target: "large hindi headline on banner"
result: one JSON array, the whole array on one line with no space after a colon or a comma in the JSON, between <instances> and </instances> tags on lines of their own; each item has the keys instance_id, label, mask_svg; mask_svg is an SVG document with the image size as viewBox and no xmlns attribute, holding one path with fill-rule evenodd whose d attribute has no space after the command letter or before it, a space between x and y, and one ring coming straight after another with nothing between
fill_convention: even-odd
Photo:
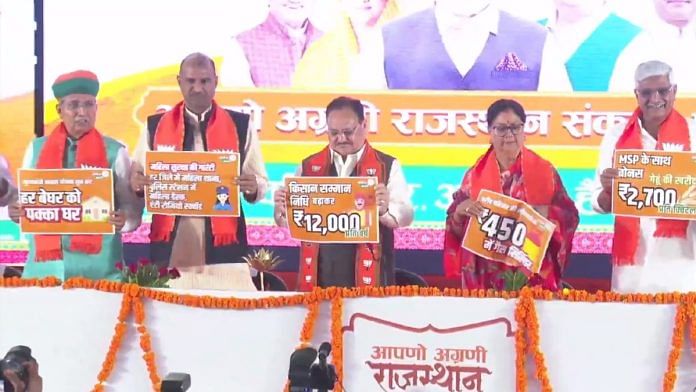
<instances>
[{"instance_id":1,"label":"large hindi headline on banner","mask_svg":"<svg viewBox=\"0 0 696 392\"><path fill-rule=\"evenodd\" d=\"M395 143L429 143L488 144L486 113L488 106L502 95L492 92L461 92L415 93L390 91L353 95L363 101L370 140L374 143L386 142ZM635 105L635 98L595 95L570 95L558 96L524 93L517 93L516 97L525 107L527 114L525 129L530 145L597 146L605 133L615 127L625 125ZM333 93L311 93L288 91L240 90L232 92L223 90L217 93L216 98L219 103L229 108L250 114L254 125L260 130L261 141L304 141L325 140L326 125L325 106L337 95ZM144 125L147 117L158 109L171 107L182 98L177 88L152 88L145 92L142 103L135 111L136 118ZM687 105L696 112L696 102L687 101Z\"/></svg>"}]
</instances>

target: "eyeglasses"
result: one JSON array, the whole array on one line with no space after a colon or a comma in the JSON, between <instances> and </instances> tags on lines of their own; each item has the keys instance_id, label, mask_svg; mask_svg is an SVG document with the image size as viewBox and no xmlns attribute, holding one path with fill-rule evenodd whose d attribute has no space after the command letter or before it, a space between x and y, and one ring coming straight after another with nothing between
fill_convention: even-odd
<instances>
[{"instance_id":1,"label":"eyeglasses","mask_svg":"<svg viewBox=\"0 0 696 392\"><path fill-rule=\"evenodd\" d=\"M63 107L71 111L76 111L81 107L86 110L90 110L96 107L96 101L86 101L82 102L78 101L65 101L61 103Z\"/></svg>"},{"instance_id":2,"label":"eyeglasses","mask_svg":"<svg viewBox=\"0 0 696 392\"><path fill-rule=\"evenodd\" d=\"M641 89L637 89L634 91L644 99L649 99L653 97L655 93L658 93L661 98L665 98L674 90L674 85L670 85L672 86L653 89L647 88Z\"/></svg>"},{"instance_id":3,"label":"eyeglasses","mask_svg":"<svg viewBox=\"0 0 696 392\"><path fill-rule=\"evenodd\" d=\"M359 124L357 125L351 129L338 130L334 129L330 129L329 128L328 133L331 138L337 138L341 135L343 135L346 139L350 139L355 133L359 125Z\"/></svg>"},{"instance_id":4,"label":"eyeglasses","mask_svg":"<svg viewBox=\"0 0 696 392\"><path fill-rule=\"evenodd\" d=\"M497 136L505 136L509 132L514 135L518 134L524 129L524 124L514 124L512 125L494 125L490 127L492 133Z\"/></svg>"}]
</instances>

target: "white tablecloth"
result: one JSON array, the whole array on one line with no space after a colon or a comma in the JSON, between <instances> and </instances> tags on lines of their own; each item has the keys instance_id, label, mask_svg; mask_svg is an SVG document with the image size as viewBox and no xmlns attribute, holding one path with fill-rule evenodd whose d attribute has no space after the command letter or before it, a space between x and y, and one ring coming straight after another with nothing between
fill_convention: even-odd
<instances>
[{"instance_id":1,"label":"white tablecloth","mask_svg":"<svg viewBox=\"0 0 696 392\"><path fill-rule=\"evenodd\" d=\"M482 367L490 371L482 377L482 391L514 391L515 382L514 365L514 300L487 299L399 297L349 299L344 301L345 385L348 392L382 391L375 376L378 372L367 364L381 362L373 358L375 347L421 347L428 352L423 360L392 358L381 363L434 365L437 349L486 348L486 357L484 362L445 363L452 366ZM303 307L247 311L199 309L146 300L146 323L151 333L161 376L173 371L190 373L192 377L192 391L231 391L280 392L285 382L290 354L299 342L300 329L306 313ZM551 381L556 392L616 391L653 392L660 390L670 348L675 307L670 305L599 304L537 301L543 349ZM64 290L60 288L0 288L0 355L13 346L21 344L30 346L39 362L46 392L88 391L93 386L112 337L122 295L88 290ZM134 329L131 325L118 356L116 368L109 381L108 391L150 391L151 386ZM322 307L314 342L330 341L329 303ZM692 373L681 372L676 391L692 391L696 383ZM404 389L408 391L448 391L446 387L427 383L427 379ZM381 384L385 390L403 391L396 384L405 385L405 377L390 379L386 372ZM685 349L682 358L682 368L694 368L691 353ZM239 297L262 297L265 293L234 293ZM224 296L228 293L195 291L191 293Z\"/></svg>"}]
</instances>

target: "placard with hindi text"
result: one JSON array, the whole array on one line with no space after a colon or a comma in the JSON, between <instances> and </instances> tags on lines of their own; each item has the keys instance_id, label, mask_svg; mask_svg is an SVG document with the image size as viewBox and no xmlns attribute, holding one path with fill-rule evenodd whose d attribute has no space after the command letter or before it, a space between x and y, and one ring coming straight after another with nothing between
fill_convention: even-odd
<instances>
[{"instance_id":1,"label":"placard with hindi text","mask_svg":"<svg viewBox=\"0 0 696 392\"><path fill-rule=\"evenodd\" d=\"M629 150L616 150L614 160L614 166L618 171L618 178L614 179L612 195L612 210L615 215L623 216L648 217L691 220L696 218L696 153L691 152Z\"/></svg>"},{"instance_id":2,"label":"placard with hindi text","mask_svg":"<svg viewBox=\"0 0 696 392\"><path fill-rule=\"evenodd\" d=\"M477 219L470 219L462 244L464 248L479 256L512 266L525 268L534 273L538 273L555 228L554 224L525 202L488 190L482 190L477 199L484 207L485 213Z\"/></svg>"},{"instance_id":3,"label":"placard with hindi text","mask_svg":"<svg viewBox=\"0 0 696 392\"><path fill-rule=\"evenodd\" d=\"M151 213L164 215L213 217L218 216L238 217L240 213L239 188L235 181L239 174L239 154L230 152L151 151L147 151L145 173L153 183L146 187L146 208Z\"/></svg>"},{"instance_id":4,"label":"placard with hindi text","mask_svg":"<svg viewBox=\"0 0 696 392\"><path fill-rule=\"evenodd\" d=\"M109 222L109 217L114 207L113 174L111 169L88 169L22 169L18 170L19 202L23 208L20 220L20 228L23 233L40 234L113 234L115 229Z\"/></svg>"},{"instance_id":5,"label":"placard with hindi text","mask_svg":"<svg viewBox=\"0 0 696 392\"><path fill-rule=\"evenodd\" d=\"M379 181L374 177L286 177L285 184L287 189L286 200L289 232L292 238L302 241L322 243L379 243L379 219L375 188Z\"/></svg>"}]
</instances>

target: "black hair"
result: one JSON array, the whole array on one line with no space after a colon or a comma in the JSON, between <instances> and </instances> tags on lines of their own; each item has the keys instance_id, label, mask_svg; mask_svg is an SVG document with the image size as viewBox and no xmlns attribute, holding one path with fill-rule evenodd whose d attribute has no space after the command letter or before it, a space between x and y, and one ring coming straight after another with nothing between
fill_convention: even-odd
<instances>
[{"instance_id":1,"label":"black hair","mask_svg":"<svg viewBox=\"0 0 696 392\"><path fill-rule=\"evenodd\" d=\"M352 110L357 116L360 123L364 121L365 117L363 103L359 100L354 98L343 96L341 96L334 99L327 105L326 110L326 116L328 117L331 112L337 110L348 108Z\"/></svg>"},{"instance_id":2,"label":"black hair","mask_svg":"<svg viewBox=\"0 0 696 392\"><path fill-rule=\"evenodd\" d=\"M490 105L487 111L486 117L488 125L490 126L500 113L507 111L513 111L520 119L524 124L526 121L526 114L524 109L522 105L518 102L514 100L510 99L499 99Z\"/></svg>"}]
</instances>

